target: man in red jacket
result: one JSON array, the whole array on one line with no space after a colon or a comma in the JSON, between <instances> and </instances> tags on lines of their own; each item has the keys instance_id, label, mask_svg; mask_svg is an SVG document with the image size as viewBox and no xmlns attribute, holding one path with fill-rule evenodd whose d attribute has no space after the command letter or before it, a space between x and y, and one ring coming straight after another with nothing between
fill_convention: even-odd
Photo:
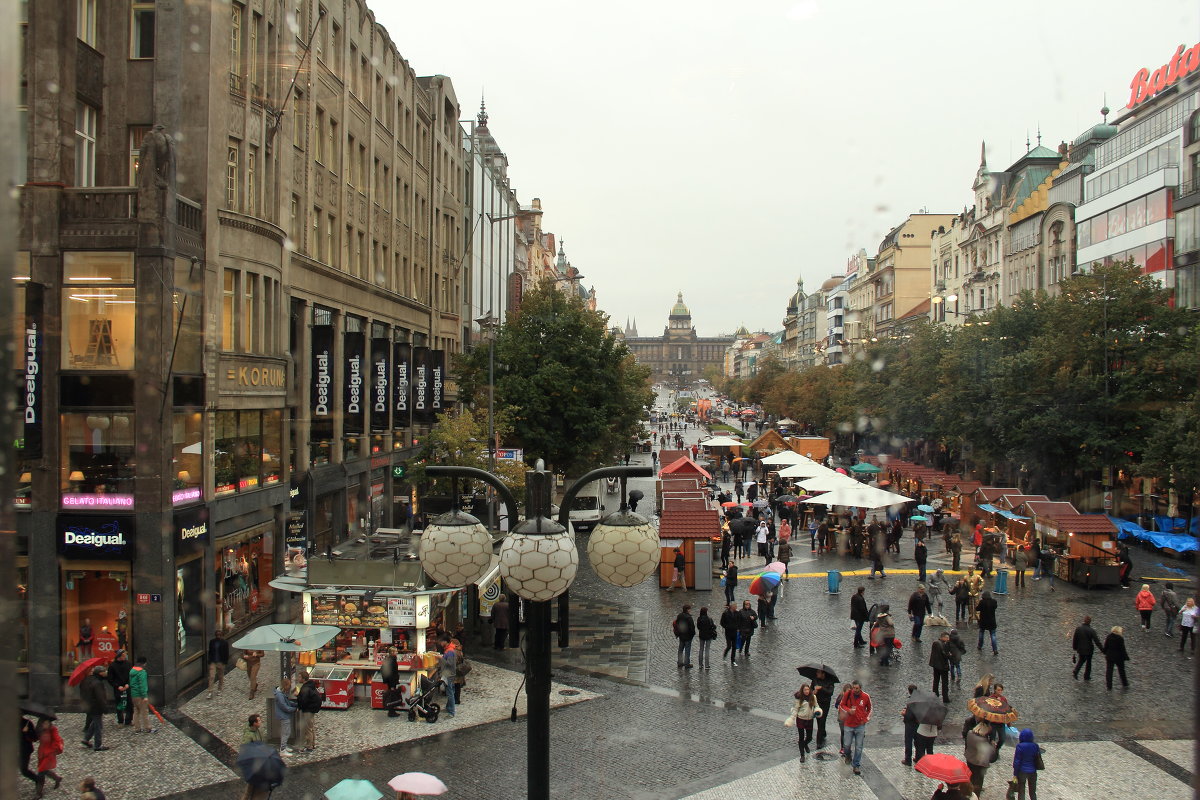
<instances>
[{"instance_id":1,"label":"man in red jacket","mask_svg":"<svg viewBox=\"0 0 1200 800\"><path fill-rule=\"evenodd\" d=\"M863 691L861 685L857 680L851 684L851 690L839 703L838 712L844 726L843 741L843 754L847 763L852 763L854 774L860 775L862 753L865 741L866 725L870 718L872 707L869 695Z\"/></svg>"}]
</instances>

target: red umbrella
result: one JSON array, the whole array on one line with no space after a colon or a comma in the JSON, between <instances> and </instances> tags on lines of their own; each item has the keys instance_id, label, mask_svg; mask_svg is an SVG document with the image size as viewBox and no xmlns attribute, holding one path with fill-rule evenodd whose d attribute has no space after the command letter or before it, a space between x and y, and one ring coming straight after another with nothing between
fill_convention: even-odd
<instances>
[{"instance_id":1,"label":"red umbrella","mask_svg":"<svg viewBox=\"0 0 1200 800\"><path fill-rule=\"evenodd\" d=\"M915 769L928 777L950 784L961 783L970 780L970 772L965 762L947 753L932 753L924 756L916 762Z\"/></svg>"},{"instance_id":2,"label":"red umbrella","mask_svg":"<svg viewBox=\"0 0 1200 800\"><path fill-rule=\"evenodd\" d=\"M730 501L729 502L725 502L720 505L724 508L726 508L738 506L740 504Z\"/></svg>"},{"instance_id":3,"label":"red umbrella","mask_svg":"<svg viewBox=\"0 0 1200 800\"><path fill-rule=\"evenodd\" d=\"M90 673L93 667L105 664L105 659L100 657L95 657L86 660L79 664L72 673L68 680L68 686L76 686Z\"/></svg>"}]
</instances>

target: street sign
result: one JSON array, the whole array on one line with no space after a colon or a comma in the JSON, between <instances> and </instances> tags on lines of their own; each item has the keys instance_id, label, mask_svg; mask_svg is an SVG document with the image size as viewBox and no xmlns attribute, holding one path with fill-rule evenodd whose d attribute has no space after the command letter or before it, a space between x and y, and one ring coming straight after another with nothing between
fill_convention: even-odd
<instances>
[{"instance_id":1,"label":"street sign","mask_svg":"<svg viewBox=\"0 0 1200 800\"><path fill-rule=\"evenodd\" d=\"M1105 491L1103 495L1103 508L1107 511L1111 510L1113 506L1113 500L1111 491Z\"/></svg>"},{"instance_id":2,"label":"street sign","mask_svg":"<svg viewBox=\"0 0 1200 800\"><path fill-rule=\"evenodd\" d=\"M497 460L506 460L521 461L523 458L523 450L520 448L501 448L496 450L495 456Z\"/></svg>"},{"instance_id":3,"label":"street sign","mask_svg":"<svg viewBox=\"0 0 1200 800\"><path fill-rule=\"evenodd\" d=\"M143 604L151 604L151 595L148 593L138 593L136 596L136 603L140 605Z\"/></svg>"}]
</instances>

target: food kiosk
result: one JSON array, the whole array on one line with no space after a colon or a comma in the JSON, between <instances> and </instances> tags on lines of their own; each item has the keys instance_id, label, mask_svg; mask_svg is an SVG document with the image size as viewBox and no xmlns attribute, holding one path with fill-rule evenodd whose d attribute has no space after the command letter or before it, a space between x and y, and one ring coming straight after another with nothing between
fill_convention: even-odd
<instances>
[{"instance_id":1,"label":"food kiosk","mask_svg":"<svg viewBox=\"0 0 1200 800\"><path fill-rule=\"evenodd\" d=\"M1120 565L1117 559L1116 528L1106 516L1097 514L1077 514L1069 516L1035 518L1035 528L1042 537L1044 543L1059 551L1060 555L1056 562L1056 578L1085 586L1117 586L1120 582Z\"/></svg>"}]
</instances>

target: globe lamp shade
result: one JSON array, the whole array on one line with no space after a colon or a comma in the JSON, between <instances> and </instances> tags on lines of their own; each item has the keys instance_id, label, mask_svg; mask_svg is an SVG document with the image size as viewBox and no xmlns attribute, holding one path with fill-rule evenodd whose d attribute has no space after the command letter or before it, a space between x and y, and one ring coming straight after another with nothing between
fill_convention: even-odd
<instances>
[{"instance_id":1,"label":"globe lamp shade","mask_svg":"<svg viewBox=\"0 0 1200 800\"><path fill-rule=\"evenodd\" d=\"M423 571L441 585L451 587L463 587L475 582L485 574L492 564L493 556L492 540L485 527L475 517L458 510L454 510L438 517L428 526L420 538L419 556Z\"/></svg>"},{"instance_id":2,"label":"globe lamp shade","mask_svg":"<svg viewBox=\"0 0 1200 800\"><path fill-rule=\"evenodd\" d=\"M499 557L499 572L506 585L521 597L533 601L548 601L565 592L573 582L578 568L578 556L573 535L552 520L527 520L516 527L501 545Z\"/></svg>"},{"instance_id":3,"label":"globe lamp shade","mask_svg":"<svg viewBox=\"0 0 1200 800\"><path fill-rule=\"evenodd\" d=\"M592 531L587 547L588 556L592 568L602 580L619 587L630 587L640 583L657 570L660 559L660 544L657 530L641 515L626 511L619 511L605 517Z\"/></svg>"}]
</instances>

